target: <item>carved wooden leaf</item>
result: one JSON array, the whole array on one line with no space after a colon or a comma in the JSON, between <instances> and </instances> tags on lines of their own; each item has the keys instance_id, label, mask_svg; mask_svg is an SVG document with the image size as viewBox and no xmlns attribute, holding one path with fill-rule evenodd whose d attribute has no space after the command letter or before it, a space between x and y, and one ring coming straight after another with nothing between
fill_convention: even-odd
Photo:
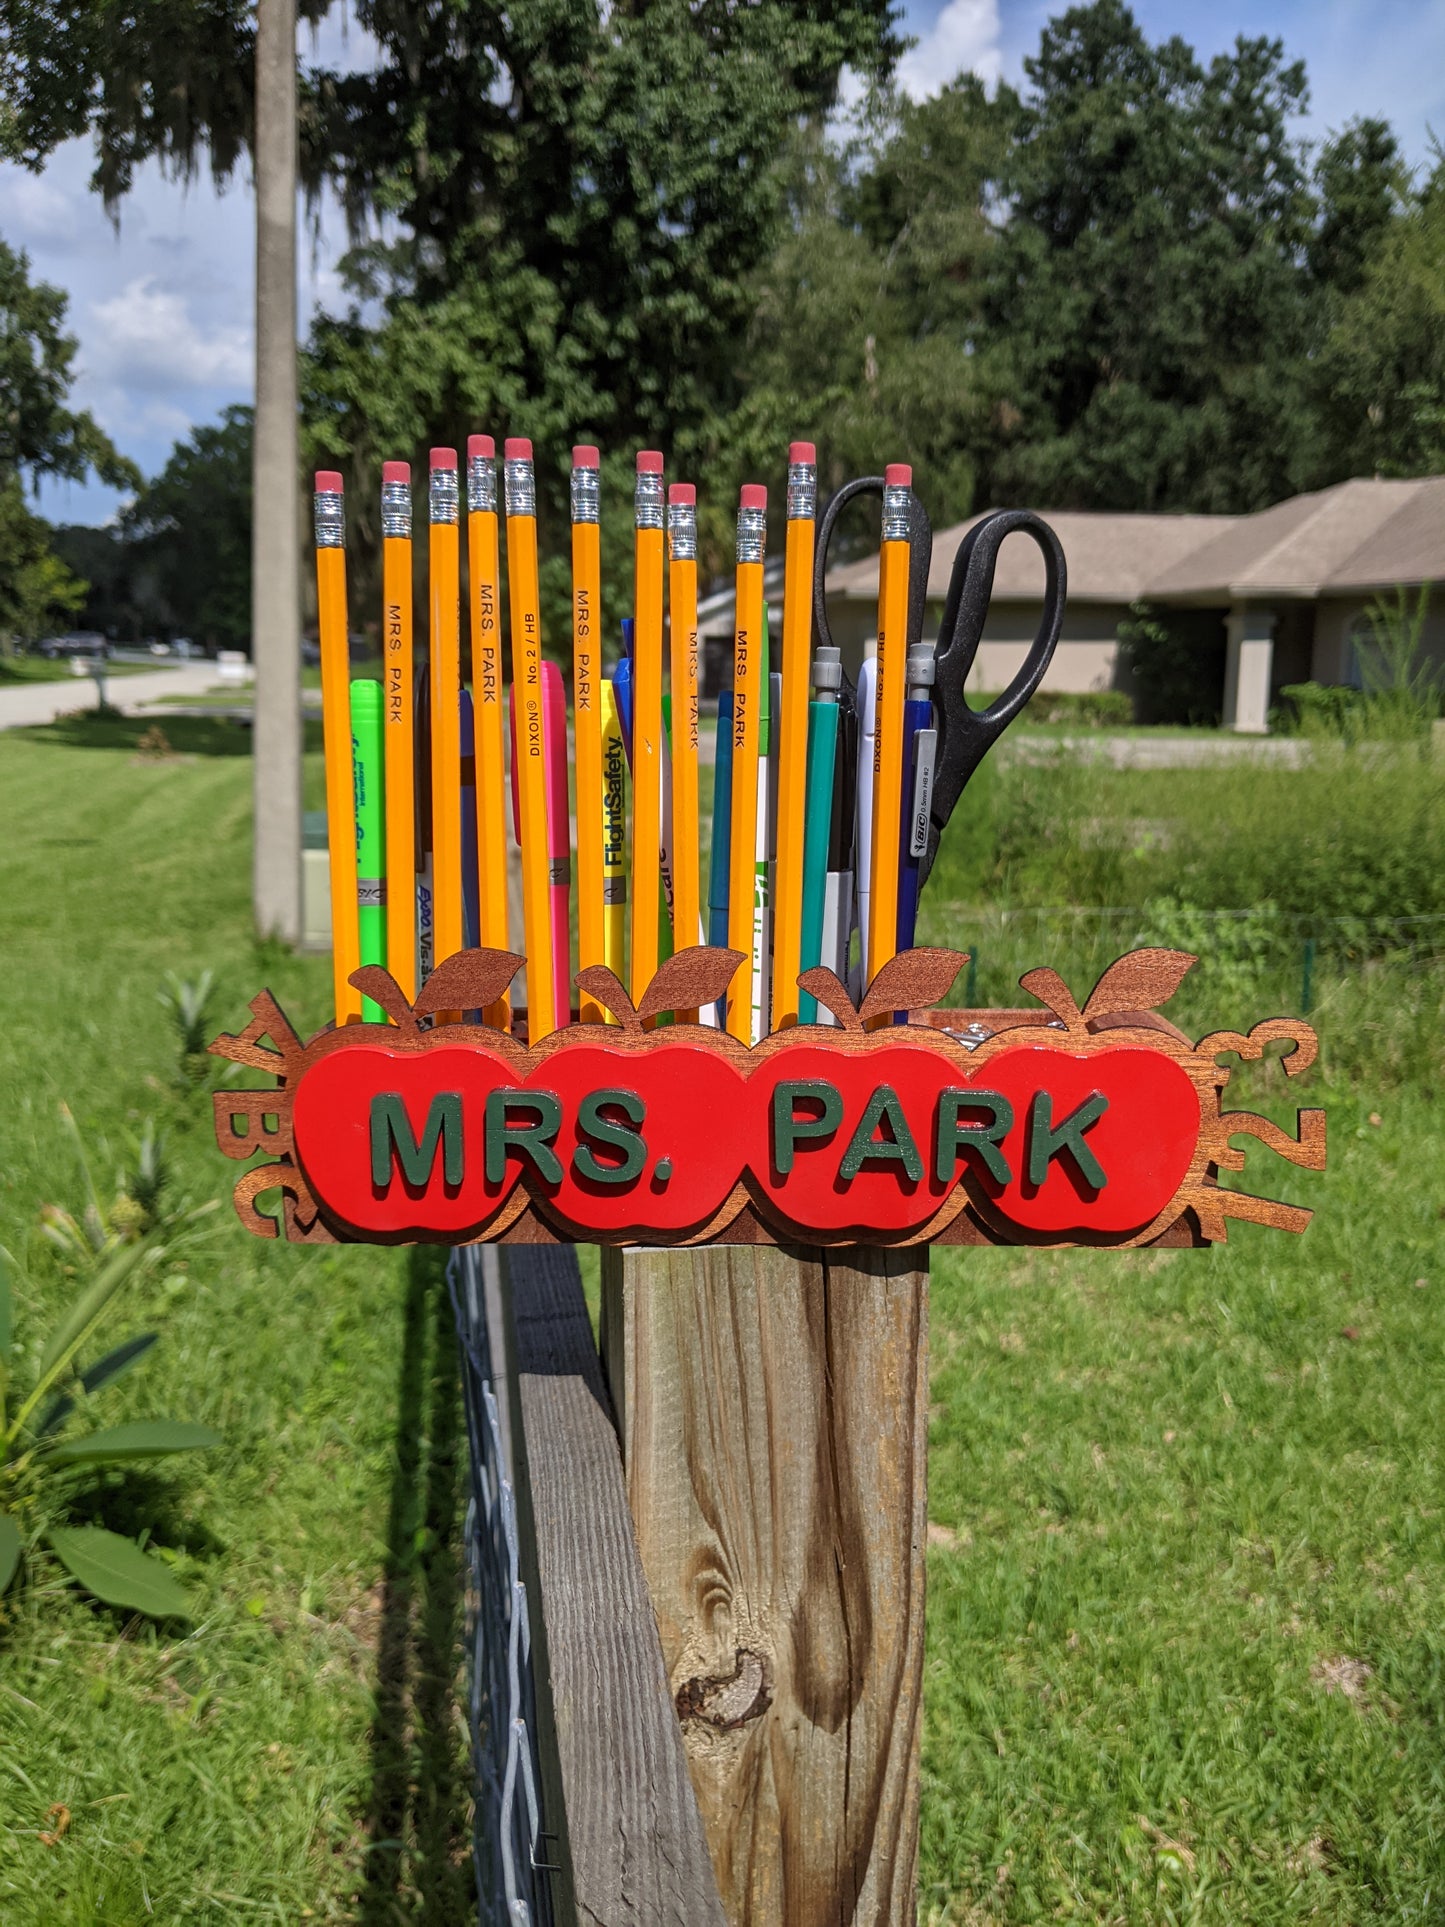
<instances>
[{"instance_id":1,"label":"carved wooden leaf","mask_svg":"<svg viewBox=\"0 0 1445 1927\"><path fill-rule=\"evenodd\" d=\"M604 965L591 965L578 972L573 979L574 985L589 994L625 1026L636 1027L637 1014L626 989L613 971Z\"/></svg>"},{"instance_id":2,"label":"carved wooden leaf","mask_svg":"<svg viewBox=\"0 0 1445 1927\"><path fill-rule=\"evenodd\" d=\"M696 1009L716 1001L726 993L745 955L737 949L703 946L693 946L677 952L662 963L648 985L637 1008L639 1016L645 1019L657 1014Z\"/></svg>"},{"instance_id":3,"label":"carved wooden leaf","mask_svg":"<svg viewBox=\"0 0 1445 1927\"><path fill-rule=\"evenodd\" d=\"M365 996L370 998L399 1025L409 1024L414 1026L413 1013L404 993L389 971L378 965L364 965L351 973L348 982Z\"/></svg>"},{"instance_id":4,"label":"carved wooden leaf","mask_svg":"<svg viewBox=\"0 0 1445 1927\"><path fill-rule=\"evenodd\" d=\"M859 1016L865 1020L887 1011L914 1011L937 1003L949 992L968 955L951 949L922 946L900 953L885 963L873 980L859 1008Z\"/></svg>"},{"instance_id":5,"label":"carved wooden leaf","mask_svg":"<svg viewBox=\"0 0 1445 1927\"><path fill-rule=\"evenodd\" d=\"M487 1008L502 996L525 961L522 955L493 949L473 948L453 954L436 967L419 993L414 1006L415 1014L419 1016L442 1011L458 1011Z\"/></svg>"},{"instance_id":6,"label":"carved wooden leaf","mask_svg":"<svg viewBox=\"0 0 1445 1927\"><path fill-rule=\"evenodd\" d=\"M1078 1006L1072 994L1057 972L1050 967L1035 967L1020 978L1020 985L1045 1004L1068 1025L1076 1026L1082 1021Z\"/></svg>"},{"instance_id":7,"label":"carved wooden leaf","mask_svg":"<svg viewBox=\"0 0 1445 1927\"><path fill-rule=\"evenodd\" d=\"M1194 954L1160 948L1144 948L1125 955L1107 968L1096 983L1083 1010L1085 1021L1116 1012L1152 1010L1172 996L1197 958Z\"/></svg>"},{"instance_id":8,"label":"carved wooden leaf","mask_svg":"<svg viewBox=\"0 0 1445 1927\"><path fill-rule=\"evenodd\" d=\"M798 986L810 995L833 1015L843 1027L855 1030L861 1028L861 1021L847 989L833 970L819 964L800 974L797 980Z\"/></svg>"}]
</instances>

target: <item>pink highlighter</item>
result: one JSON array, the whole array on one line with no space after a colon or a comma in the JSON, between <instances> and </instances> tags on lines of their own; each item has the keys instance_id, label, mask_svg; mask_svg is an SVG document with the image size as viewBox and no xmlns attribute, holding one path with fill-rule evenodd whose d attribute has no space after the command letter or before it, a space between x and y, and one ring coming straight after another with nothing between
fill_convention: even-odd
<instances>
[{"instance_id":1,"label":"pink highlighter","mask_svg":"<svg viewBox=\"0 0 1445 1927\"><path fill-rule=\"evenodd\" d=\"M562 673L555 663L544 660L542 666L543 688L543 729L548 837L550 921L556 1027L566 1027L570 1020L570 822L568 798L566 710ZM511 742L511 790L513 831L519 850L521 846L514 689L508 689Z\"/></svg>"}]
</instances>

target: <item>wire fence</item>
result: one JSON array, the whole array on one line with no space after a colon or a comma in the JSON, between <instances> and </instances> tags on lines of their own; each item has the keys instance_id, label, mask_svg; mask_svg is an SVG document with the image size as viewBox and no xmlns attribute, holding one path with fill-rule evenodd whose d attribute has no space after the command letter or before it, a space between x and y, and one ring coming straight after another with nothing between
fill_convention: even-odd
<instances>
[{"instance_id":1,"label":"wire fence","mask_svg":"<svg viewBox=\"0 0 1445 1927\"><path fill-rule=\"evenodd\" d=\"M487 1267L496 1265L496 1253L472 1246L453 1250L447 1273L461 1357L471 1476L465 1532L467 1566L466 1639L469 1679L468 1710L474 1781L473 1851L480 1921L518 1927L551 1927L553 1916L538 1787L536 1708L526 1587L520 1575L518 1524L507 1437L498 1400L498 1374L488 1313Z\"/></svg>"},{"instance_id":2,"label":"wire fence","mask_svg":"<svg viewBox=\"0 0 1445 1927\"><path fill-rule=\"evenodd\" d=\"M919 918L918 940L969 951L971 959L955 985L952 1001L974 1008L1017 1003L1019 975L1038 964L1051 964L1073 985L1088 987L1115 957L1147 944L1193 951L1200 956L1202 981L1228 979L1229 988L1243 990L1267 983L1288 990L1308 1015L1327 972L1341 973L1388 959L1426 966L1445 962L1445 914L1388 919L1294 916L1268 903L1246 909L1205 911L1166 900L1139 906L985 907L926 899Z\"/></svg>"}]
</instances>

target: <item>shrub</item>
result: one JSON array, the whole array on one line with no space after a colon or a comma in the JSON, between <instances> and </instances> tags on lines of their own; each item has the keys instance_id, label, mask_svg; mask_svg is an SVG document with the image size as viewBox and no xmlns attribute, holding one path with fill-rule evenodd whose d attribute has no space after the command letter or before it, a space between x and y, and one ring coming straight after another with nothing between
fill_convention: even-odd
<instances>
[{"instance_id":1,"label":"shrub","mask_svg":"<svg viewBox=\"0 0 1445 1927\"><path fill-rule=\"evenodd\" d=\"M1118 630L1120 653L1133 674L1140 722L1148 724L1218 725L1222 712L1225 648L1222 626L1217 617L1207 612L1163 610L1144 602L1135 602Z\"/></svg>"},{"instance_id":2,"label":"shrub","mask_svg":"<svg viewBox=\"0 0 1445 1927\"><path fill-rule=\"evenodd\" d=\"M1134 718L1134 706L1128 695L1120 690L1062 691L1055 692L1040 690L1031 700L1027 714L1030 721L1043 724L1098 728L1113 728L1130 725Z\"/></svg>"}]
</instances>

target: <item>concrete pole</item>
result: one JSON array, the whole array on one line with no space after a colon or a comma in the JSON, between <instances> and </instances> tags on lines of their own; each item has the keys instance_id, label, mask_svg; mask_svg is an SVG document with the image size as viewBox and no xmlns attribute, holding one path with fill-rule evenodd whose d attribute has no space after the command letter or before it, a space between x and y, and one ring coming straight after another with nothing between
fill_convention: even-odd
<instances>
[{"instance_id":1,"label":"concrete pole","mask_svg":"<svg viewBox=\"0 0 1445 1927\"><path fill-rule=\"evenodd\" d=\"M299 574L300 565L296 257L297 135L294 0L257 0L255 168L256 193L255 422L253 465L252 646L255 674L253 765L254 822L253 907L258 934L297 943L301 934L301 833L302 829Z\"/></svg>"}]
</instances>

